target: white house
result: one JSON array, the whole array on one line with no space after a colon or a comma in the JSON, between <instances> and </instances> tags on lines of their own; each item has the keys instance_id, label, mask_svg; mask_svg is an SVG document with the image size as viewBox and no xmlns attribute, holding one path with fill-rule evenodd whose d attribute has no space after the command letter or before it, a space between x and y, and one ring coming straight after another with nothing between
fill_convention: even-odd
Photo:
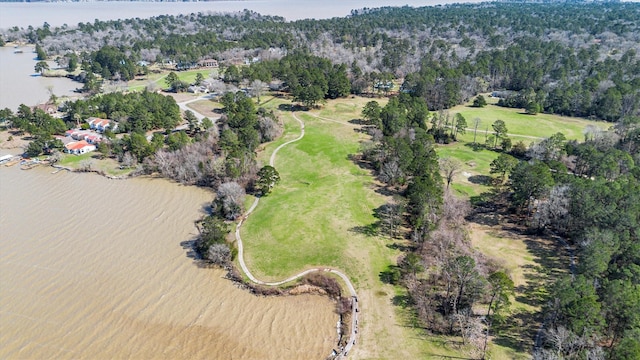
<instances>
[{"instance_id":1,"label":"white house","mask_svg":"<svg viewBox=\"0 0 640 360\"><path fill-rule=\"evenodd\" d=\"M82 141L71 142L65 145L65 152L72 154L79 155L96 150L96 146L92 144L90 144L86 141L84 140L80 140Z\"/></svg>"},{"instance_id":2,"label":"white house","mask_svg":"<svg viewBox=\"0 0 640 360\"><path fill-rule=\"evenodd\" d=\"M114 132L117 128L117 123L107 119L103 119L94 117L90 117L85 121L89 124L90 128L99 132L103 132L107 130L109 127Z\"/></svg>"}]
</instances>

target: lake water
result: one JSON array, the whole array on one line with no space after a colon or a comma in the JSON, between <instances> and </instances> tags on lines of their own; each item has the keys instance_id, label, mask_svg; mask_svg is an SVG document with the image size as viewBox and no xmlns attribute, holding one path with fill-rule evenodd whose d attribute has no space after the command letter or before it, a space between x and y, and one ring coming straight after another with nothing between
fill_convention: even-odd
<instances>
[{"instance_id":1,"label":"lake water","mask_svg":"<svg viewBox=\"0 0 640 360\"><path fill-rule=\"evenodd\" d=\"M336 315L328 298L308 295L271 298L256 297L225 280L221 270L199 268L187 254L188 250L180 243L196 236L194 224L213 195L209 192L195 187L186 187L158 179L109 180L95 174L51 173L52 168L38 168L26 171L16 166L0 169L0 359L214 359L322 359L329 355L336 342Z\"/></svg>"},{"instance_id":2,"label":"lake water","mask_svg":"<svg viewBox=\"0 0 640 360\"><path fill-rule=\"evenodd\" d=\"M83 85L66 78L58 78L42 77L34 72L34 67L36 63L33 47L22 47L23 53L14 53L14 47L0 47L0 108L9 108L14 111L23 103L30 106L46 102L50 96L50 90L59 97L64 96L77 96L74 90ZM54 62L49 62L51 69L57 66Z\"/></svg>"},{"instance_id":3,"label":"lake water","mask_svg":"<svg viewBox=\"0 0 640 360\"><path fill-rule=\"evenodd\" d=\"M265 14L282 16L290 20L309 18L328 18L348 15L351 10L367 7L372 8L386 6L422 6L460 2L452 0L363 0L345 1L333 0L323 1L266 0L262 1L221 1L199 2L71 2L49 3L45 2L27 3L12 3L0 2L0 30L15 26L26 27L30 25L40 26L47 22L52 26L75 25L80 22L92 22L96 19L107 20L123 18L145 18L165 14L172 15L199 12L230 12L250 9ZM14 54L12 47L0 48L0 108L7 107L14 110L22 103L30 106L46 101L49 97L49 88L58 96L74 95L73 90L82 85L64 78L44 78L34 75L35 57L30 48L25 48L24 54ZM479 2L479 0L468 0L462 2ZM51 67L57 66L51 62Z\"/></svg>"},{"instance_id":4,"label":"lake water","mask_svg":"<svg viewBox=\"0 0 640 360\"><path fill-rule=\"evenodd\" d=\"M1 166L0 171L0 358L5 359L164 359L323 359L336 344L336 317L329 299L310 295L274 298L255 297L224 279L222 270L197 268L181 243L195 237L196 231L193 222L201 216L203 207L211 201L212 194L199 188L182 186L162 180L142 179L115 181L91 174L51 173L51 168L38 168L28 171ZM238 11L246 8L291 19L345 16L351 9L389 5L428 5L448 1L308 1L276 0L263 1L179 3L97 2L51 3L0 3L0 28L48 23L55 26L88 21L208 11ZM57 96L71 95L78 84L66 79L55 79L33 76L34 55L28 48L21 54L14 54L12 47L0 48L0 108L8 107L15 110L20 103L32 105L48 100L50 88Z\"/></svg>"}]
</instances>

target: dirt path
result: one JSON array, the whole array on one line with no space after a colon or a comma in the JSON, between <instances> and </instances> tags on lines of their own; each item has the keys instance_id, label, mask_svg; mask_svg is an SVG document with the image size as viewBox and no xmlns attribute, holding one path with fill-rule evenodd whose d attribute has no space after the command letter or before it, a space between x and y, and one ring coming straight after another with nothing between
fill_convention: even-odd
<instances>
[{"instance_id":1,"label":"dirt path","mask_svg":"<svg viewBox=\"0 0 640 360\"><path fill-rule=\"evenodd\" d=\"M519 137L537 140L541 140L545 139L544 137L540 137L525 135L519 134L507 133L506 135L510 137ZM477 130L477 133L486 134L492 134L496 133L494 131L482 130ZM465 131L472 132L476 131L472 128L466 128Z\"/></svg>"},{"instance_id":2,"label":"dirt path","mask_svg":"<svg viewBox=\"0 0 640 360\"><path fill-rule=\"evenodd\" d=\"M340 121L323 117L316 114L310 113L308 113L308 114L321 120L333 122L341 125L356 128L360 127L361 125L352 124L347 122L347 123Z\"/></svg>"},{"instance_id":3,"label":"dirt path","mask_svg":"<svg viewBox=\"0 0 640 360\"><path fill-rule=\"evenodd\" d=\"M240 234L240 230L243 223L255 209L259 203L260 198L258 196L236 226L235 236L238 246L238 260L243 273L253 282L257 284L269 286L278 286L293 281L313 272L330 272L340 277L345 283L352 297L352 316L351 333L347 345L341 350L335 359L344 359L355 344L357 331L358 317L359 310L357 294L353 285L349 278L343 273L338 270L329 268L316 268L307 270L283 280L275 282L265 282L256 278L249 270L244 260L243 242ZM295 120L298 121L301 127L301 133L299 137L282 144L275 149L270 158L270 165L274 167L276 155L280 149L294 142L301 140L305 134L305 127L303 122L293 112L292 114Z\"/></svg>"}]
</instances>

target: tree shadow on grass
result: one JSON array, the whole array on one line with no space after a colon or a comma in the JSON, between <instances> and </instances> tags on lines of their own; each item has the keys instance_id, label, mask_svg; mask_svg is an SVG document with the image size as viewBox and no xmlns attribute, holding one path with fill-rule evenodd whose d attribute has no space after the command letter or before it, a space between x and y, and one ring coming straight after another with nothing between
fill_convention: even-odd
<instances>
[{"instance_id":1,"label":"tree shadow on grass","mask_svg":"<svg viewBox=\"0 0 640 360\"><path fill-rule=\"evenodd\" d=\"M490 186L494 183L494 178L490 176L484 175L473 175L468 177L469 182L480 185Z\"/></svg>"},{"instance_id":2,"label":"tree shadow on grass","mask_svg":"<svg viewBox=\"0 0 640 360\"><path fill-rule=\"evenodd\" d=\"M361 226L355 226L349 229L349 231L356 233L362 234L369 237L377 236L378 234L378 227L376 222L372 224Z\"/></svg>"},{"instance_id":3,"label":"tree shadow on grass","mask_svg":"<svg viewBox=\"0 0 640 360\"><path fill-rule=\"evenodd\" d=\"M309 108L301 105L299 104L281 104L277 106L279 110L284 112L307 111L309 110Z\"/></svg>"},{"instance_id":4,"label":"tree shadow on grass","mask_svg":"<svg viewBox=\"0 0 640 360\"><path fill-rule=\"evenodd\" d=\"M500 216L494 213L488 212L486 213L478 213L473 215L473 219L472 220L473 222L481 225L490 226L494 226L499 225L500 221Z\"/></svg>"},{"instance_id":5,"label":"tree shadow on grass","mask_svg":"<svg viewBox=\"0 0 640 360\"><path fill-rule=\"evenodd\" d=\"M347 160L349 160L356 164L356 165L362 169L370 171L373 171L374 169L371 163L363 160L361 155L357 154L348 154L347 156Z\"/></svg>"},{"instance_id":6,"label":"tree shadow on grass","mask_svg":"<svg viewBox=\"0 0 640 360\"><path fill-rule=\"evenodd\" d=\"M487 148L485 145L478 143L468 142L464 144L464 146L469 147L474 151L477 152L484 150L488 149ZM484 133L481 134L484 135Z\"/></svg>"},{"instance_id":7,"label":"tree shadow on grass","mask_svg":"<svg viewBox=\"0 0 640 360\"><path fill-rule=\"evenodd\" d=\"M395 295L391 300L392 304L396 306L398 306L404 309L409 307L413 305L413 302L410 296L406 295Z\"/></svg>"},{"instance_id":8,"label":"tree shadow on grass","mask_svg":"<svg viewBox=\"0 0 640 360\"><path fill-rule=\"evenodd\" d=\"M539 313L523 311L519 311L513 313L506 317L503 323L494 325L493 343L521 352L530 349L533 345L533 340L537 332L541 318Z\"/></svg>"},{"instance_id":9,"label":"tree shadow on grass","mask_svg":"<svg viewBox=\"0 0 640 360\"><path fill-rule=\"evenodd\" d=\"M371 122L367 121L363 119L352 119L347 121L349 122L349 123L357 125L372 125Z\"/></svg>"},{"instance_id":10,"label":"tree shadow on grass","mask_svg":"<svg viewBox=\"0 0 640 360\"><path fill-rule=\"evenodd\" d=\"M399 267L395 265L389 265L386 270L380 272L379 274L379 278L382 283L395 285L399 283L401 276L400 267Z\"/></svg>"},{"instance_id":11,"label":"tree shadow on grass","mask_svg":"<svg viewBox=\"0 0 640 360\"><path fill-rule=\"evenodd\" d=\"M393 242L395 243L385 245L386 247L395 250L399 250L403 252L409 252L415 250L415 246L411 245L407 245L399 242Z\"/></svg>"},{"instance_id":12,"label":"tree shadow on grass","mask_svg":"<svg viewBox=\"0 0 640 360\"><path fill-rule=\"evenodd\" d=\"M390 187L382 186L377 186L375 190L374 189L375 192L384 196L392 197L393 196L398 194L398 191L388 188Z\"/></svg>"},{"instance_id":13,"label":"tree shadow on grass","mask_svg":"<svg viewBox=\"0 0 640 360\"><path fill-rule=\"evenodd\" d=\"M533 237L523 235L524 231L521 227L505 225L503 227L504 237L524 237L523 241L532 257L535 264L527 264L522 266L526 283L516 287L515 297L518 302L543 309L549 298L548 289L552 282L568 272L569 262L567 250L558 242L551 237ZM533 312L520 309L508 315L502 324L496 326L494 342L517 351L526 351L532 347L540 325L544 319L544 311Z\"/></svg>"}]
</instances>

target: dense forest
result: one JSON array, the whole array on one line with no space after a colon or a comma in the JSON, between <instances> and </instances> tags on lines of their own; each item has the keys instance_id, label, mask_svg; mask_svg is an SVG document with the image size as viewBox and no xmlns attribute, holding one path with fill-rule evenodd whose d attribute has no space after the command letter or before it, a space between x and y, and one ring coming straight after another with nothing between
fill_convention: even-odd
<instances>
[{"instance_id":1,"label":"dense forest","mask_svg":"<svg viewBox=\"0 0 640 360\"><path fill-rule=\"evenodd\" d=\"M108 79L129 79L135 74L138 61L156 62L193 63L205 58L214 58L223 62L247 58L263 60L278 59L293 50L303 50L347 68L352 90L356 94L390 76L402 82L402 90L423 97L431 110L444 109L460 103L482 91L508 90L502 105L575 116L594 117L612 121L627 115L637 115L639 110L640 64L638 59L640 6L634 3L576 3L536 4L487 3L416 8L389 8L353 10L350 17L325 20L306 20L286 22L280 17L264 16L248 11L235 14L199 14L85 23L74 26L5 29L1 36L6 41L21 40L39 44L50 57L60 56L64 64L72 53L80 56L84 69ZM256 73L243 75L265 81L273 79Z\"/></svg>"},{"instance_id":2,"label":"dense forest","mask_svg":"<svg viewBox=\"0 0 640 360\"><path fill-rule=\"evenodd\" d=\"M43 57L55 58L67 69L81 67L87 92L100 92L100 80L127 80L148 70L139 63L190 64L211 57L223 64L222 81L235 84L280 82L293 100L309 108L329 99L364 93L392 94L385 107L371 100L361 113L372 140L363 144L358 159L371 168L394 199L375 210L378 230L393 238L408 239L410 244L396 265L382 272L381 280L405 287L407 296L401 301L414 310L420 326L436 334L459 335L485 357L488 337L502 324L515 285L501 266L470 247L465 222L470 214L486 209L504 216L528 233L550 236L574 248L575 264L549 290L541 339L533 351L535 359L640 359L640 161L640 3L564 3L542 4L487 3L416 8L355 9L347 18L285 22L283 18L264 16L249 11L233 14L202 14L84 23L73 26L5 29L1 40L37 43ZM101 147L100 152L181 182L215 187L218 195L212 206L214 214L200 222L200 253L215 262L227 262L233 255L223 240L229 230L224 221L241 215L245 190L266 194L279 177L273 167L257 168L254 151L260 143L276 138L282 130L275 114L256 107L245 92L229 92L221 97L224 115L216 128L210 122L199 126L189 111L183 116L190 129L171 132L181 119L175 100L153 92L106 94L65 104L66 122L22 106L15 115L3 109L15 127L33 134L37 141L31 150L40 153L61 146L51 137L85 116L103 116L119 120L126 134ZM474 200L472 207L449 192L455 159L438 158L435 144L453 141L470 125L461 115L451 120L444 110L475 98L475 106L486 105L480 93L495 92L501 106L521 108L530 114L542 112L606 120L613 124L609 131L589 129L583 142L567 141L561 132L527 147L522 143L512 144L504 122L496 120L490 140L482 146L501 153L491 165L493 191ZM152 135L150 142L144 132L164 128L168 136ZM175 91L185 87L174 82L170 87Z\"/></svg>"}]
</instances>

